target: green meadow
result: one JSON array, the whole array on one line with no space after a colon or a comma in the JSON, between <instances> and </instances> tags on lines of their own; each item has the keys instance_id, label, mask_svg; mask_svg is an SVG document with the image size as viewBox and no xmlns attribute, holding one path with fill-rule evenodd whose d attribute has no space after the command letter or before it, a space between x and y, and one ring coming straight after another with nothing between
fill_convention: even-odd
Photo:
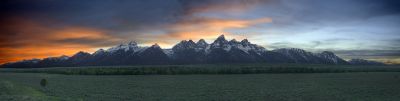
<instances>
[{"instance_id":1,"label":"green meadow","mask_svg":"<svg viewBox=\"0 0 400 101\"><path fill-rule=\"evenodd\" d=\"M294 69L290 69L277 66L269 66L265 67L240 65L227 70L228 66L221 66L214 69L212 65L202 66L189 65L185 66L134 66L112 67L65 67L33 69L0 69L0 101L400 101L400 72L396 72L396 67L382 67L378 69L371 67L349 67L342 66L324 67L320 65L313 65L303 66L303 68L315 68L320 67L326 69L299 69L299 66L287 66ZM46 85L41 85L42 79L46 79ZM113 72L102 73L105 71L115 71ZM207 67L200 70L199 67ZM122 71L130 71L125 74ZM142 71L141 68L148 68ZM260 70L266 70L261 73ZM313 72L305 72L309 70Z\"/></svg>"}]
</instances>

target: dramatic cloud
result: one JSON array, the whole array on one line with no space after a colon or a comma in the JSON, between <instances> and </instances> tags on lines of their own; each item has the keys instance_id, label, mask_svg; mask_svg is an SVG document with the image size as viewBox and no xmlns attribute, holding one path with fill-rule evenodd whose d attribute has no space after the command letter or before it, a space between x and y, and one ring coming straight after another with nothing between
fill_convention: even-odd
<instances>
[{"instance_id":1,"label":"dramatic cloud","mask_svg":"<svg viewBox=\"0 0 400 101\"><path fill-rule=\"evenodd\" d=\"M359 58L371 60L383 62L389 64L400 64L400 50L331 50L334 52L338 55L346 59Z\"/></svg>"},{"instance_id":2,"label":"dramatic cloud","mask_svg":"<svg viewBox=\"0 0 400 101\"><path fill-rule=\"evenodd\" d=\"M272 19L268 18L250 19L229 19L209 18L192 18L194 19L184 20L167 26L164 34L144 34L141 36L138 36L144 38L139 40L145 43L143 44L150 45L156 43L165 48L170 48L175 44L181 40L189 40L187 39L195 40L204 39L210 41L211 41L219 36L223 34L228 36L228 38L232 38L243 39L243 36L227 32L226 30L231 29L242 29L250 27L259 24L268 23L272 22ZM159 40L161 39L169 39L167 40Z\"/></svg>"},{"instance_id":3,"label":"dramatic cloud","mask_svg":"<svg viewBox=\"0 0 400 101\"><path fill-rule=\"evenodd\" d=\"M239 39L247 38L254 43L259 44L269 49L290 47L301 48L311 51L328 50L350 50L342 52L337 51L342 56L348 58L360 58L377 59L370 56L352 56L344 53L349 53L353 50L367 51L381 55L379 59L396 61L397 55L389 56L384 56L377 51L368 50L384 50L398 53L399 48L400 30L400 9L398 0L341 0L325 1L317 0L114 0L79 1L63 0L5 0L0 3L0 52L0 63L24 59L48 57L49 56L70 55L81 50L91 52L100 48L106 48L124 42L132 40L138 41L142 45L149 45L157 43L164 48L169 48L181 40L196 40L203 38L210 42L219 35L224 34L230 39L234 38Z\"/></svg>"},{"instance_id":4,"label":"dramatic cloud","mask_svg":"<svg viewBox=\"0 0 400 101\"><path fill-rule=\"evenodd\" d=\"M82 27L71 26L59 27L45 26L37 22L35 22L18 18L13 18L5 20L5 24L1 24L1 33L0 48L0 63L24 59L37 58L43 58L51 56L70 55L82 50L89 51L89 52L94 51L93 49L103 45L95 45L100 42L105 43L117 43L120 39L114 37L109 35L105 34L106 32L101 30Z\"/></svg>"}]
</instances>

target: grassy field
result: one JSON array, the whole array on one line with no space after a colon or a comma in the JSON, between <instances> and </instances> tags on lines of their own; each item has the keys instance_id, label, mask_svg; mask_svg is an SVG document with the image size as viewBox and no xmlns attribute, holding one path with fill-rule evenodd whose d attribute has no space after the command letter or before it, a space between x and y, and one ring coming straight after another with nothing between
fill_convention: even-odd
<instances>
[{"instance_id":1,"label":"grassy field","mask_svg":"<svg viewBox=\"0 0 400 101\"><path fill-rule=\"evenodd\" d=\"M153 65L131 66L104 66L82 67L62 67L40 68L23 68L19 69L11 68L0 68L0 72L37 73L61 74L74 75L170 75L193 74L251 74L274 73L332 73L355 72L400 72L400 66L367 66L345 65L329 65L307 64L208 64L206 65Z\"/></svg>"},{"instance_id":2,"label":"grassy field","mask_svg":"<svg viewBox=\"0 0 400 101\"><path fill-rule=\"evenodd\" d=\"M294 73L272 74L248 74L220 75L66 75L38 73L0 73L0 101L14 101L27 100L31 101L52 100L88 101L121 101L136 100L140 101L144 100L179 101L400 101L400 72L363 72L341 73ZM47 87L41 87L39 81L44 78L48 81Z\"/></svg>"}]
</instances>

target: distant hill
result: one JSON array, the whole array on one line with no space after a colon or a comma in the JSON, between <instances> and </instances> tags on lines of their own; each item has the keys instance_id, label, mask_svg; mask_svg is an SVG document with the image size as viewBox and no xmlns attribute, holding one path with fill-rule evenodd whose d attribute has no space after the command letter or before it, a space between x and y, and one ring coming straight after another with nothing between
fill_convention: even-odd
<instances>
[{"instance_id":1,"label":"distant hill","mask_svg":"<svg viewBox=\"0 0 400 101\"><path fill-rule=\"evenodd\" d=\"M48 67L53 67L60 66L64 67L69 66L105 66L128 65L153 65L176 64L203 64L226 63L291 63L314 64L350 65L384 65L383 63L358 59L354 59L347 61L337 56L333 53L328 51L317 53L308 52L304 50L295 48L285 48L272 50L270 51L258 45L250 43L247 39L239 41L233 39L229 41L225 39L224 35L220 35L214 42L209 44L202 39L196 42L189 40L184 40L175 45L172 49L162 49L156 44L149 47L139 47L135 41L124 43L110 48L106 50L102 49L98 50L92 54L85 52L79 52L72 56L51 57L43 59L38 59L26 60L4 64L0 67L11 68L25 68Z\"/></svg>"}]
</instances>

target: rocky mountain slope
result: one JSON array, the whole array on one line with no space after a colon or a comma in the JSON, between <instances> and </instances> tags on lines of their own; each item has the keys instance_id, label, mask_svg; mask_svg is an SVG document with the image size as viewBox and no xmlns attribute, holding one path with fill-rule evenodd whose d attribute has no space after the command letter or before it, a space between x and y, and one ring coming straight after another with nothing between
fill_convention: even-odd
<instances>
[{"instance_id":1,"label":"rocky mountain slope","mask_svg":"<svg viewBox=\"0 0 400 101\"><path fill-rule=\"evenodd\" d=\"M344 60L333 53L328 51L317 53L308 52L304 50L295 48L287 48L277 49L269 51L259 45L253 44L246 39L239 41L233 39L229 41L225 39L224 35L221 35L213 42L209 44L203 38L195 42L192 40L184 40L175 45L172 49L162 49L156 44L149 47L141 47L134 41L118 45L105 50L101 48L92 54L85 52L79 52L72 56L51 57L43 59L35 59L3 64L2 67L15 68L53 67L62 66L97 66L120 65L152 65L175 64L199 64L222 63L292 63L315 64L349 65L367 65L371 64L378 65L382 65L382 63L358 59L354 59L349 61Z\"/></svg>"}]
</instances>

